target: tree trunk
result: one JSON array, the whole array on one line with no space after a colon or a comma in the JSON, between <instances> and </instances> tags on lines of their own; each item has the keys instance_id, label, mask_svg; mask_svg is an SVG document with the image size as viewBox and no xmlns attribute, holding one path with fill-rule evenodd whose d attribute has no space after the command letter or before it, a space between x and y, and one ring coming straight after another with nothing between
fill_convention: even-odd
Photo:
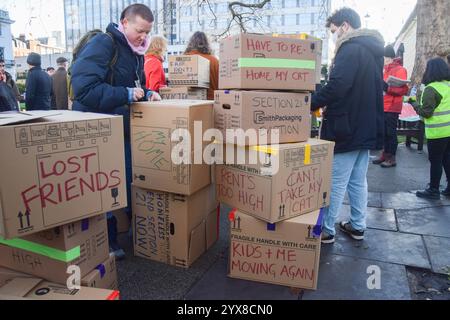
<instances>
[{"instance_id":1,"label":"tree trunk","mask_svg":"<svg viewBox=\"0 0 450 320\"><path fill-rule=\"evenodd\" d=\"M445 59L450 52L450 0L417 0L417 33L416 52L415 65L411 79L414 84L420 84L425 70L427 61L432 58L439 56Z\"/></svg>"}]
</instances>

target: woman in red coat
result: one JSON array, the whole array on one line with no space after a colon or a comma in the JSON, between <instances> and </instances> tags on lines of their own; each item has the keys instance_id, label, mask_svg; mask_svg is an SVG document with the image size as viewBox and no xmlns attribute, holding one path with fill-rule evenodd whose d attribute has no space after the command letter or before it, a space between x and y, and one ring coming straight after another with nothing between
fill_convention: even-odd
<instances>
[{"instance_id":1,"label":"woman in red coat","mask_svg":"<svg viewBox=\"0 0 450 320\"><path fill-rule=\"evenodd\" d=\"M385 48L384 87L384 139L384 149L379 159L373 161L374 164L379 164L384 168L396 167L396 157L395 159L398 144L397 135L397 128L399 116L401 113L403 105L403 96L407 94L409 89L407 85L401 86L400 87L390 86L387 83L389 76L393 76L402 80L407 80L407 71L401 64L401 58L395 58L395 53L394 49L390 44Z\"/></svg>"},{"instance_id":2,"label":"woman in red coat","mask_svg":"<svg viewBox=\"0 0 450 320\"><path fill-rule=\"evenodd\" d=\"M146 79L146 87L153 91L159 92L159 89L166 86L166 81L163 66L164 57L167 50L167 41L164 37L158 36L152 36L149 48L145 57L145 61L144 68Z\"/></svg>"}]
</instances>

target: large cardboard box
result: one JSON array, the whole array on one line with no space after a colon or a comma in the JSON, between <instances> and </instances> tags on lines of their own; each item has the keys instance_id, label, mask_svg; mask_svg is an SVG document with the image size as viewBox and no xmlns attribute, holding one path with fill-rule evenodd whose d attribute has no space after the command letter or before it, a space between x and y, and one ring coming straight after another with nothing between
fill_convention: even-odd
<instances>
[{"instance_id":1,"label":"large cardboard box","mask_svg":"<svg viewBox=\"0 0 450 320\"><path fill-rule=\"evenodd\" d=\"M0 267L0 300L119 300L119 291L92 288L81 286L80 289L70 289L65 285L57 284L45 281L45 280L33 277L31 275L20 273L15 271Z\"/></svg>"},{"instance_id":2,"label":"large cardboard box","mask_svg":"<svg viewBox=\"0 0 450 320\"><path fill-rule=\"evenodd\" d=\"M51 112L38 112L38 118L24 114L10 114L5 116L0 125L0 236L11 238L25 235L93 216L126 206L126 190L124 156L123 127L122 117L98 114L69 111L58 111L57 115ZM28 117L34 121L26 122Z\"/></svg>"},{"instance_id":3,"label":"large cardboard box","mask_svg":"<svg viewBox=\"0 0 450 320\"><path fill-rule=\"evenodd\" d=\"M322 216L319 210L305 215L274 224L270 224L237 211L230 211L230 238L229 273L230 277L293 287L316 290L317 286L321 245L320 234L321 234Z\"/></svg>"},{"instance_id":4,"label":"large cardboard box","mask_svg":"<svg viewBox=\"0 0 450 320\"><path fill-rule=\"evenodd\" d=\"M320 72L321 65L317 63L317 57L321 49L316 40L305 40L286 38L244 33L223 39L220 44L219 89L259 89L282 90L315 90L317 76Z\"/></svg>"},{"instance_id":5,"label":"large cardboard box","mask_svg":"<svg viewBox=\"0 0 450 320\"><path fill-rule=\"evenodd\" d=\"M250 159L248 154L255 153L259 158L256 164L241 164L236 164L236 158L233 165L216 165L216 184L219 201L238 209L243 212L268 222L274 223L313 211L329 205L334 143L317 139L311 139L303 143L287 144L271 147L262 146L256 147L236 147L234 151L244 150L246 157L246 163ZM226 151L226 157L230 157Z\"/></svg>"},{"instance_id":6,"label":"large cardboard box","mask_svg":"<svg viewBox=\"0 0 450 320\"><path fill-rule=\"evenodd\" d=\"M81 279L81 284L82 286L98 288L113 290L118 290L117 273L115 258L114 254L110 254L110 256L102 263L95 267L96 268Z\"/></svg>"},{"instance_id":7,"label":"large cardboard box","mask_svg":"<svg viewBox=\"0 0 450 320\"><path fill-rule=\"evenodd\" d=\"M198 153L194 154L194 139L199 140L201 145L207 145L202 141L203 133L208 129L213 128L213 101L185 100L167 100L159 102L136 103L132 105L131 130L133 177L133 183L142 188L159 190L169 192L190 195L211 183L210 167L203 162L202 148L197 148ZM183 153L181 158L185 159L190 157L190 164L184 161L178 164L172 161L172 154L179 159L181 145L179 138L173 142L172 135L178 129L185 129L190 135L190 139L183 140L185 150L189 154ZM201 125L201 130L194 135L195 122ZM202 164L193 164L197 158Z\"/></svg>"},{"instance_id":8,"label":"large cardboard box","mask_svg":"<svg viewBox=\"0 0 450 320\"><path fill-rule=\"evenodd\" d=\"M85 276L98 265L107 259L109 254L108 236L106 218L105 214L94 217L19 238L7 240L0 238L0 265L12 269L39 277L57 283L65 284L69 276L68 267L73 265L79 267L81 277Z\"/></svg>"},{"instance_id":9,"label":"large cardboard box","mask_svg":"<svg viewBox=\"0 0 450 320\"><path fill-rule=\"evenodd\" d=\"M168 69L169 73L168 75L170 86L185 86L194 87L209 88L210 82L210 64L209 60L199 55L180 55L176 56L169 56L169 64Z\"/></svg>"},{"instance_id":10,"label":"large cardboard box","mask_svg":"<svg viewBox=\"0 0 450 320\"><path fill-rule=\"evenodd\" d=\"M253 143L245 139L245 144L241 143L236 143L242 145L254 145L278 143L288 143L306 141L310 136L311 121L310 110L310 93L302 93L259 91L235 91L223 90L219 91L215 91L215 102L214 106L215 128L221 130L224 142L235 144L234 138L226 135L226 129L242 129L246 131L253 128L256 132L255 135L257 138ZM279 140L272 141L272 130L277 129L279 133ZM259 129L263 129L267 130L267 135L261 136L264 141L259 140Z\"/></svg>"},{"instance_id":11,"label":"large cardboard box","mask_svg":"<svg viewBox=\"0 0 450 320\"><path fill-rule=\"evenodd\" d=\"M163 100L207 100L207 89L202 88L184 87L167 87L163 88L160 88L159 93Z\"/></svg>"},{"instance_id":12,"label":"large cardboard box","mask_svg":"<svg viewBox=\"0 0 450 320\"><path fill-rule=\"evenodd\" d=\"M172 265L187 268L217 240L218 226L218 204L216 200L214 185L211 185L189 196L143 189L133 186L132 202L133 208L134 250L136 256L158 261Z\"/></svg>"}]
</instances>

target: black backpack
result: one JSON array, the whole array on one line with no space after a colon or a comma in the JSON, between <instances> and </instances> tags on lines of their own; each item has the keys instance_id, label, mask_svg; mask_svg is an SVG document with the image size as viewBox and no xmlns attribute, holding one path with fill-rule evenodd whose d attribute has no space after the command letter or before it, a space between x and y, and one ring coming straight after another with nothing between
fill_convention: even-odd
<instances>
[{"instance_id":1,"label":"black backpack","mask_svg":"<svg viewBox=\"0 0 450 320\"><path fill-rule=\"evenodd\" d=\"M108 79L108 83L112 85L113 81L113 75L112 68L116 63L118 59L118 49L116 43L112 34L108 32L104 32L99 29L95 29L86 33L79 41L73 50L71 64L68 70L68 74L67 78L68 84L68 93L69 99L73 101L75 98L72 86L71 79L71 70L78 56L78 55L90 40L97 35L103 33L109 36L113 42L114 48L114 54L112 59L108 65L110 71L110 79Z\"/></svg>"}]
</instances>

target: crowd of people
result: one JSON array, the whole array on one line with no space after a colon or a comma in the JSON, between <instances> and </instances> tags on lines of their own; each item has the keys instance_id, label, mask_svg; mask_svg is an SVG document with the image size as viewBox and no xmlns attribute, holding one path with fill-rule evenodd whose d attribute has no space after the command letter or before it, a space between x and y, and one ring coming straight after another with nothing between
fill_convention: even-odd
<instances>
[{"instance_id":1,"label":"crowd of people","mask_svg":"<svg viewBox=\"0 0 450 320\"><path fill-rule=\"evenodd\" d=\"M321 138L335 142L330 206L325 209L322 238L322 243L334 243L336 234L335 225L346 191L349 196L351 211L350 220L338 223L339 228L355 240L364 240L368 194L367 173L371 150L382 150L381 154L373 163L387 169L397 166L396 152L398 144L397 125L404 101L410 90L407 84L392 85L389 79L394 78L406 82L408 76L401 59L397 57L393 45L385 46L383 36L377 31L361 28L361 17L351 8L342 8L328 18L327 23L335 42L335 52L328 81L312 95L311 111L323 110ZM167 85L163 64L167 51L167 40L160 36L149 37L154 21L152 11L144 4L132 4L123 11L118 23L110 23L104 32L93 33L91 38L87 37L74 55L68 76L68 61L64 58L58 58L58 70L42 70L40 56L33 53L28 56L27 62L30 67L26 84L26 110L47 109L68 109L72 103L72 110L122 115L124 120L124 131L128 204L131 203L131 187L130 104L137 101L160 101L159 90ZM437 200L441 195L450 196L450 185L443 191L438 190L443 170L450 180L450 66L441 58L429 60L422 82L425 87L417 100L411 98L410 102L424 121L431 167L429 187L417 192L417 196ZM201 55L210 61L210 86L207 99L213 100L218 84L219 61L213 54L206 35L202 32L195 32L191 38L184 53L188 55ZM18 90L10 76L0 69L1 111L17 109ZM109 245L118 259L124 257L124 251L118 246L115 216L108 212ZM131 207L125 210L131 220ZM0 60L0 68L5 66Z\"/></svg>"}]
</instances>

